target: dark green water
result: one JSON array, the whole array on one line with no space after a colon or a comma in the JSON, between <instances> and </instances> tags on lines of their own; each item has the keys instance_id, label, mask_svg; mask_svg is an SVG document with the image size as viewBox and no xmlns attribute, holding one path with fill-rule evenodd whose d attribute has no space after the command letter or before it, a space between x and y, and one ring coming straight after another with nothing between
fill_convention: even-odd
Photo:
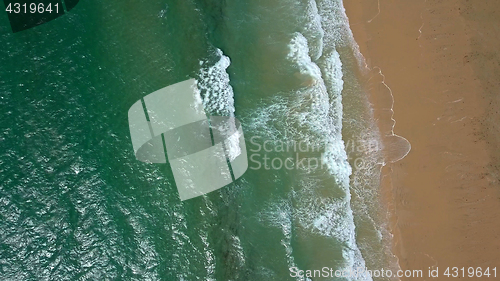
<instances>
[{"instance_id":1,"label":"dark green water","mask_svg":"<svg viewBox=\"0 0 500 281\"><path fill-rule=\"evenodd\" d=\"M70 13L43 25L13 35L4 12L0 14L0 201L0 280L305 280L290 277L289 267L319 269L324 266L339 269L358 266L376 267L384 263L385 250L376 218L377 205L365 203L376 195L376 186L366 190L377 178L375 165L368 172L352 169L342 141L356 140L368 124L369 115L360 99L360 92L354 73L357 63L349 42L346 21L341 16L341 3L336 1L230 1L208 0L162 1L89 1L82 1ZM150 92L190 78L197 78L207 111L213 114L234 115L242 121L249 150L257 148L249 139L283 141L336 144L327 154L328 168L314 171L277 169L249 169L243 177L232 184L205 196L180 202L169 165L151 165L137 161L133 154L127 118L128 108ZM282 158L295 155L273 151L269 156ZM364 278L331 278L335 280L368 280ZM352 184L358 174L358 183Z\"/></svg>"}]
</instances>

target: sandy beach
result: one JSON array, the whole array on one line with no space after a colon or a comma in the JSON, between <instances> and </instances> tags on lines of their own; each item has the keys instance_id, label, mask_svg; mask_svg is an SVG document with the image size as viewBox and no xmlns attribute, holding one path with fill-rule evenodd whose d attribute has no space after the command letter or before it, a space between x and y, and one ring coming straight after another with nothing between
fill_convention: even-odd
<instances>
[{"instance_id":1,"label":"sandy beach","mask_svg":"<svg viewBox=\"0 0 500 281\"><path fill-rule=\"evenodd\" d=\"M500 141L500 115L498 111L500 103L500 55L500 1L438 0L405 1L401 0L352 0L343 2L355 37L370 69L366 84L379 126L384 134L391 134L392 126L389 94L394 96L394 133L407 138L413 148L405 158L395 163L389 163L383 168L382 202L387 203L393 237L393 250L403 270L423 270L425 278L429 269L439 269L439 277L431 280L448 280L444 274L447 267L467 268L472 267L492 268L500 266L500 223L496 217L500 212L500 152L498 148ZM479 280L495 280L493 276L482 276ZM421 278L401 278L405 280L426 280Z\"/></svg>"}]
</instances>

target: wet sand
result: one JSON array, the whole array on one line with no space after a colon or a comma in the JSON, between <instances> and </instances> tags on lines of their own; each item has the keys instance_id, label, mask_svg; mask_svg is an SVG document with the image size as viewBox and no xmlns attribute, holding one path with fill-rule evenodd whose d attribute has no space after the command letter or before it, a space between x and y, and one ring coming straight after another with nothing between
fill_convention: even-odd
<instances>
[{"instance_id":1,"label":"wet sand","mask_svg":"<svg viewBox=\"0 0 500 281\"><path fill-rule=\"evenodd\" d=\"M393 128L392 116L396 122L394 133L405 137L411 144L411 152L403 159L383 167L382 201L388 205L394 252L403 270L424 270L424 278L428 275L428 268L439 268L439 277L431 280L448 280L443 274L447 267L480 267L500 270L500 137L500 1L434 0L345 0L344 4L355 38L370 69L366 86L375 109L374 114L383 133L390 136ZM394 96L393 117L390 108L390 94ZM494 276L484 277L475 280L495 280ZM426 280L421 278L401 278L405 280Z\"/></svg>"}]
</instances>

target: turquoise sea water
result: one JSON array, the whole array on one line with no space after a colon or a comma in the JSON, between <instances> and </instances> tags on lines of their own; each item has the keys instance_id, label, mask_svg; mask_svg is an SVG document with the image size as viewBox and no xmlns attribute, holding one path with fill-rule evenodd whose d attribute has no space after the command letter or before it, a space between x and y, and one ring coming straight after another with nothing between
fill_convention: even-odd
<instances>
[{"instance_id":1,"label":"turquoise sea water","mask_svg":"<svg viewBox=\"0 0 500 281\"><path fill-rule=\"evenodd\" d=\"M100 1L88 0L80 3L69 13L46 24L15 34L11 33L6 14L0 13L0 185L0 280L307 280L290 277L289 267L304 269L366 267L376 269L391 265L385 222L378 201L378 150L366 152L357 146L364 141L377 141L368 103L357 74L360 61L340 0L270 0ZM153 91L190 78L197 79L205 107L210 114L233 115L242 121L248 150L257 154L245 175L233 184L205 196L180 202L169 165L151 165L137 161L133 154L127 119L128 109L133 103ZM253 168L266 156L282 159L289 157L318 157L315 151L277 151L276 144L289 141L304 144L328 143L322 159L327 165L322 169ZM271 152L256 149L268 141ZM334 280L371 280L367 278L330 278Z\"/></svg>"}]
</instances>

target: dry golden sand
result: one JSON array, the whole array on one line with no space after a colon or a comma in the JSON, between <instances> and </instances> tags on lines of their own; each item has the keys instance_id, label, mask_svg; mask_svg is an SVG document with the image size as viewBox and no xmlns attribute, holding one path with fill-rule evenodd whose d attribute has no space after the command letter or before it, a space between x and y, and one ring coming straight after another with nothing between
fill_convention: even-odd
<instances>
[{"instance_id":1,"label":"dry golden sand","mask_svg":"<svg viewBox=\"0 0 500 281\"><path fill-rule=\"evenodd\" d=\"M425 277L429 267L439 267L439 277L432 280L449 280L443 274L446 267L491 267L497 267L497 277L483 277L474 280L500 280L500 185L499 181L500 149L500 1L496 0L345 0L344 5L355 37L371 71L367 88L375 108L375 116L384 133L392 125L387 107L389 90L381 81L389 87L394 97L394 118L397 122L393 132L408 139L413 148L403 160L383 167L382 200L389 203L391 230L394 235L393 249L403 270L423 269ZM431 280L426 278L402 278L406 280Z\"/></svg>"}]
</instances>

